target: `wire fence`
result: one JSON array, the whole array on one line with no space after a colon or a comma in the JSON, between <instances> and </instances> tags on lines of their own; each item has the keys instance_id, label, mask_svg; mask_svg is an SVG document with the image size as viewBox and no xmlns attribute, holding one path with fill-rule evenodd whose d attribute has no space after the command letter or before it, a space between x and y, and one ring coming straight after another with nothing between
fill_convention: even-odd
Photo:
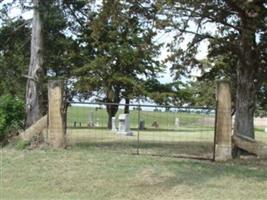
<instances>
[{"instance_id":1,"label":"wire fence","mask_svg":"<svg viewBox=\"0 0 267 200\"><path fill-rule=\"evenodd\" d=\"M215 110L212 108L186 107L169 107L149 105L126 104L107 104L77 103L72 102L68 108L67 117L67 137L70 144L85 146L88 148L98 148L109 151L116 151L137 154L161 155L168 156L211 158L213 157L214 132ZM118 106L118 111L111 121L112 126L108 128L108 123L109 119L106 108L108 106ZM123 115L125 106L129 106L129 114Z\"/></svg>"}]
</instances>

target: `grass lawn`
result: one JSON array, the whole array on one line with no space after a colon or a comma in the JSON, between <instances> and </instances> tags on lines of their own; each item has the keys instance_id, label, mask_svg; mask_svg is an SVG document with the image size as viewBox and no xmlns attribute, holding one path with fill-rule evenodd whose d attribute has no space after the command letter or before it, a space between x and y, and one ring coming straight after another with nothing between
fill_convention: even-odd
<instances>
[{"instance_id":1,"label":"grass lawn","mask_svg":"<svg viewBox=\"0 0 267 200\"><path fill-rule=\"evenodd\" d=\"M160 130L149 128L139 133L140 143L137 143L137 130L133 129L133 136L127 137L119 136L106 129L96 128L87 128L76 129L68 128L67 132L69 147L65 150L40 149L36 150L19 150L11 146L6 147L1 150L0 199L7 200L81 200L154 200L199 199L232 199L236 200L257 199L267 199L267 160L237 160L221 163L216 163L209 160L201 160L180 158L188 156L206 158L212 157L214 131L212 126L201 125L193 122L203 122L201 115L184 113L180 115L182 126L178 128L173 127L175 113L154 113L145 120L150 124L156 118L161 125ZM88 109L69 110L68 121L70 126L74 120L81 121L86 128ZM267 141L267 135L263 129L257 129L256 136ZM104 110L99 118L101 123L107 120ZM136 123L136 117L133 111L132 122ZM135 154L139 145L140 155ZM147 116L152 113L144 112Z\"/></svg>"},{"instance_id":2,"label":"grass lawn","mask_svg":"<svg viewBox=\"0 0 267 200\"><path fill-rule=\"evenodd\" d=\"M126 153L131 154L136 154L138 148L140 154L145 155L149 154L150 155L178 156L193 156L203 158L212 158L214 134L213 130L209 129L204 130L198 129L183 128L176 131L140 131L139 136L139 144L138 141L138 134L137 130L133 130L133 136L124 136L118 135L110 130L104 129L68 129L67 136L68 134L68 143L72 145L78 144L81 146L93 146L98 147L106 151L113 151Z\"/></svg>"},{"instance_id":3,"label":"grass lawn","mask_svg":"<svg viewBox=\"0 0 267 200\"><path fill-rule=\"evenodd\" d=\"M1 194L0 199L21 200L46 200L50 199L61 200L120 200L159 199L159 200L180 199L267 199L267 160L238 160L222 163L216 163L206 160L183 159L172 157L152 156L144 154L139 155L134 155L127 151L119 145L125 144L130 145L131 143L113 141L111 136L109 140L101 141L101 145L97 145L95 140L93 145L85 137L77 137L83 132L78 132L68 137L71 143L68 149L64 150L17 150L13 147L7 147L2 149L1 156L1 185L0 190ZM193 149L195 153L203 151L203 146L199 145L188 145L187 141L181 141L179 147L186 150ZM147 149L154 150L155 146L147 143Z\"/></svg>"}]
</instances>

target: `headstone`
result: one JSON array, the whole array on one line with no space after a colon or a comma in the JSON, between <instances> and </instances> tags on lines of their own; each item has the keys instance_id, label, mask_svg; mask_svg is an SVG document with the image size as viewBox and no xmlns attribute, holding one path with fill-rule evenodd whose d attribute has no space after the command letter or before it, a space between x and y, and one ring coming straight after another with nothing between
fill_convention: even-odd
<instances>
[{"instance_id":1,"label":"headstone","mask_svg":"<svg viewBox=\"0 0 267 200\"><path fill-rule=\"evenodd\" d=\"M88 127L94 127L93 114L93 112L89 112L88 119Z\"/></svg>"},{"instance_id":2,"label":"headstone","mask_svg":"<svg viewBox=\"0 0 267 200\"><path fill-rule=\"evenodd\" d=\"M180 127L180 121L178 117L176 117L175 120L175 127L178 128Z\"/></svg>"},{"instance_id":3,"label":"headstone","mask_svg":"<svg viewBox=\"0 0 267 200\"><path fill-rule=\"evenodd\" d=\"M139 130L145 130L145 121L143 120L142 119L139 123Z\"/></svg>"},{"instance_id":4,"label":"headstone","mask_svg":"<svg viewBox=\"0 0 267 200\"><path fill-rule=\"evenodd\" d=\"M267 133L267 128L265 128L265 132Z\"/></svg>"},{"instance_id":5,"label":"headstone","mask_svg":"<svg viewBox=\"0 0 267 200\"><path fill-rule=\"evenodd\" d=\"M151 126L155 128L159 128L159 125L157 121L154 121Z\"/></svg>"},{"instance_id":6,"label":"headstone","mask_svg":"<svg viewBox=\"0 0 267 200\"><path fill-rule=\"evenodd\" d=\"M116 121L116 117L112 117L112 130L113 132L117 132Z\"/></svg>"},{"instance_id":7,"label":"headstone","mask_svg":"<svg viewBox=\"0 0 267 200\"><path fill-rule=\"evenodd\" d=\"M95 126L98 127L100 126L99 119L98 117L96 120Z\"/></svg>"},{"instance_id":8,"label":"headstone","mask_svg":"<svg viewBox=\"0 0 267 200\"><path fill-rule=\"evenodd\" d=\"M119 128L117 133L121 135L132 136L133 134L130 130L130 123L129 114L120 114L119 117Z\"/></svg>"}]
</instances>

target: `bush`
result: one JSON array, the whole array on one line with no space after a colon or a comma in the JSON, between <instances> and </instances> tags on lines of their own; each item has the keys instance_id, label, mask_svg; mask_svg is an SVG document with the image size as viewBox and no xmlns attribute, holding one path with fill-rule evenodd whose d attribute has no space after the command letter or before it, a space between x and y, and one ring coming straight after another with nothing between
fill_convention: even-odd
<instances>
[{"instance_id":1,"label":"bush","mask_svg":"<svg viewBox=\"0 0 267 200\"><path fill-rule=\"evenodd\" d=\"M12 134L17 133L18 129L22 128L23 124L24 114L24 105L23 101L18 98L14 97L10 95L4 95L0 97L0 142L4 141L9 136Z\"/></svg>"},{"instance_id":2,"label":"bush","mask_svg":"<svg viewBox=\"0 0 267 200\"><path fill-rule=\"evenodd\" d=\"M16 149L19 150L23 150L27 148L30 144L30 141L25 141L21 139L20 139L16 141Z\"/></svg>"}]
</instances>

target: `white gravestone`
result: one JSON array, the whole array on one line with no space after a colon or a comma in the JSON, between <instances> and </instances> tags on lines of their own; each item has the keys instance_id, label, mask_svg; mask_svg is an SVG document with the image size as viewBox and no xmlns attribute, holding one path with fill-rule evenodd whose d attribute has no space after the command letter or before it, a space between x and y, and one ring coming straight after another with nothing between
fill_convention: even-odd
<instances>
[{"instance_id":1,"label":"white gravestone","mask_svg":"<svg viewBox=\"0 0 267 200\"><path fill-rule=\"evenodd\" d=\"M93 114L93 112L89 112L88 119L88 127L94 127Z\"/></svg>"},{"instance_id":2,"label":"white gravestone","mask_svg":"<svg viewBox=\"0 0 267 200\"><path fill-rule=\"evenodd\" d=\"M119 117L119 128L117 134L129 136L132 136L133 134L130 130L130 123L129 114L120 114Z\"/></svg>"},{"instance_id":3,"label":"white gravestone","mask_svg":"<svg viewBox=\"0 0 267 200\"><path fill-rule=\"evenodd\" d=\"M112 117L112 130L113 132L117 132L116 121L116 117Z\"/></svg>"},{"instance_id":4,"label":"white gravestone","mask_svg":"<svg viewBox=\"0 0 267 200\"><path fill-rule=\"evenodd\" d=\"M175 120L175 127L178 128L180 127L180 122L179 118L176 117Z\"/></svg>"},{"instance_id":5,"label":"white gravestone","mask_svg":"<svg viewBox=\"0 0 267 200\"><path fill-rule=\"evenodd\" d=\"M96 120L95 126L98 127L100 126L99 119L98 117Z\"/></svg>"}]
</instances>

